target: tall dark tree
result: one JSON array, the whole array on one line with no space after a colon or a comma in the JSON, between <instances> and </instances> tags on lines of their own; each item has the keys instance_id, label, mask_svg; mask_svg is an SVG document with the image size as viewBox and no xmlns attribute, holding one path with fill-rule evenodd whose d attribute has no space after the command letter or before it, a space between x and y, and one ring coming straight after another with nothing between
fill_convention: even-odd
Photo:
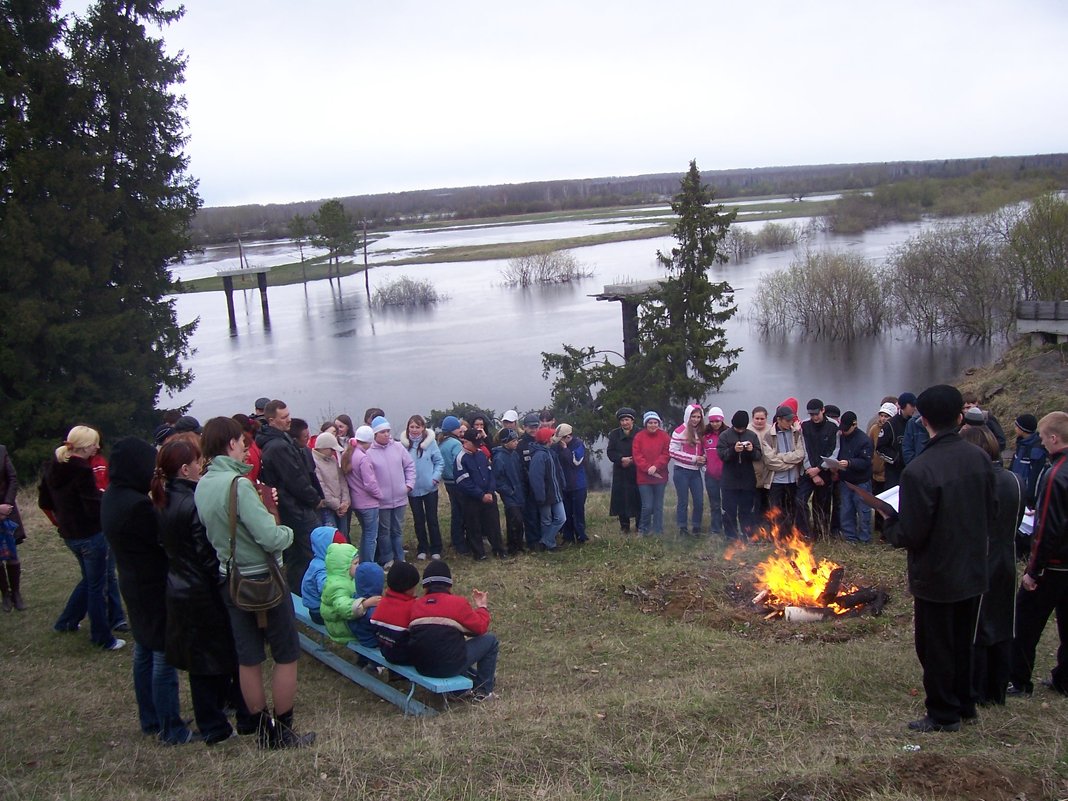
<instances>
[{"instance_id":1,"label":"tall dark tree","mask_svg":"<svg viewBox=\"0 0 1068 801\"><path fill-rule=\"evenodd\" d=\"M160 0L101 0L67 27L54 0L0 0L0 65L2 69L0 144L0 321L0 402L5 410L9 443L21 464L35 468L74 423L87 423L109 434L149 431L160 391L184 389L193 376L182 364L195 323L178 324L173 300L165 297L172 287L168 266L189 250L188 225L200 203L195 182L186 174L184 102L173 90L182 79L184 60L167 56L161 39L150 36L144 25L165 26L181 13L162 11Z\"/></svg>"},{"instance_id":2,"label":"tall dark tree","mask_svg":"<svg viewBox=\"0 0 1068 801\"><path fill-rule=\"evenodd\" d=\"M306 217L300 214L295 214L290 220L287 226L289 236L298 246L301 262L303 279L306 283L306 277L305 258L303 252L303 245L310 237L312 230L311 221Z\"/></svg>"},{"instance_id":3,"label":"tall dark tree","mask_svg":"<svg viewBox=\"0 0 1068 801\"><path fill-rule=\"evenodd\" d=\"M553 386L553 402L599 413L603 431L613 426L611 416L613 408L624 405L657 409L662 415L678 421L684 403L702 400L711 392L719 389L736 368L740 349L728 347L724 325L737 311L731 286L726 282L712 282L707 275L709 268L728 259L720 247L736 214L714 204L713 190L702 184L696 162L692 160L671 207L678 217L673 233L677 245L667 254L656 254L668 273L657 290L649 293L639 304L639 353L621 366L611 365L599 351L565 346L565 354L542 353L545 376L554 371L559 374Z\"/></svg>"}]
</instances>

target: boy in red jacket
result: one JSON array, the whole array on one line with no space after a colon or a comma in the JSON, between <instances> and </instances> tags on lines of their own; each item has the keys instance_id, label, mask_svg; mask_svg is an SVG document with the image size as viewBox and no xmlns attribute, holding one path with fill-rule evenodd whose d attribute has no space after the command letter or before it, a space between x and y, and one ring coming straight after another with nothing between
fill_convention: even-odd
<instances>
[{"instance_id":1,"label":"boy in red jacket","mask_svg":"<svg viewBox=\"0 0 1068 801\"><path fill-rule=\"evenodd\" d=\"M413 665L424 675L439 677L448 677L473 671L473 700L477 702L494 698L495 671L499 647L497 637L489 631L488 593L476 589L472 591L473 607L464 597L451 595L452 577L448 565L442 561L432 561L424 570L422 582L426 594L412 604L409 634L409 646Z\"/></svg>"},{"instance_id":2,"label":"boy in red jacket","mask_svg":"<svg viewBox=\"0 0 1068 801\"><path fill-rule=\"evenodd\" d=\"M381 653L389 661L399 665L407 665L412 664L409 648L409 627L416 588L419 583L419 574L417 568L411 563L396 561L389 569L386 579L387 588L381 600L375 609L370 622L377 639Z\"/></svg>"}]
</instances>

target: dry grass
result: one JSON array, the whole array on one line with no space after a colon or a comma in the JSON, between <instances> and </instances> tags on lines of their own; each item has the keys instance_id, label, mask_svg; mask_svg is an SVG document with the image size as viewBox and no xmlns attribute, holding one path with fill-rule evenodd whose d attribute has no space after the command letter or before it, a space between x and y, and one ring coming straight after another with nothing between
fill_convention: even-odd
<instances>
[{"instance_id":1,"label":"dry grass","mask_svg":"<svg viewBox=\"0 0 1068 801\"><path fill-rule=\"evenodd\" d=\"M245 737L217 746L161 747L139 733L129 672L131 651L104 654L90 649L86 635L58 635L49 628L77 577L74 561L26 497L21 504L32 535L23 548L29 611L0 616L0 797L7 799L554 799L586 798L827 799L1031 799L1068 797L1068 701L1039 690L1033 699L983 713L979 724L954 735L909 735L903 722L922 713L920 674L912 649L910 603L904 592L904 555L878 546L857 549L835 544L819 550L847 566L850 579L885 586L894 597L884 616L802 626L765 621L734 604L728 589L747 580L756 553L725 563L718 542L687 544L621 538L606 516L606 495L590 496L591 545L554 557L528 556L509 563L453 562L459 592L488 588L494 628L502 639L497 702L481 706L458 705L432 720L404 719L400 711L310 659L302 660L297 713L300 726L319 731L319 743L305 752L262 753ZM1055 641L1050 630L1039 651L1043 670L1051 664ZM640 587L665 601L650 608L630 593Z\"/></svg>"}]
</instances>

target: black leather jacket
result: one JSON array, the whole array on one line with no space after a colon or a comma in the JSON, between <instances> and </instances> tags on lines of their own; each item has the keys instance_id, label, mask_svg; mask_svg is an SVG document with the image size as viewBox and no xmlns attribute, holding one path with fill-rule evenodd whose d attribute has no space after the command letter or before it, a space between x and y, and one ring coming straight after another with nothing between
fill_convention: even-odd
<instances>
[{"instance_id":1,"label":"black leather jacket","mask_svg":"<svg viewBox=\"0 0 1068 801\"><path fill-rule=\"evenodd\" d=\"M1037 581L1046 568L1068 570L1068 450L1050 456L1049 465L1039 478L1036 496L1035 521L1030 558L1026 572Z\"/></svg>"}]
</instances>

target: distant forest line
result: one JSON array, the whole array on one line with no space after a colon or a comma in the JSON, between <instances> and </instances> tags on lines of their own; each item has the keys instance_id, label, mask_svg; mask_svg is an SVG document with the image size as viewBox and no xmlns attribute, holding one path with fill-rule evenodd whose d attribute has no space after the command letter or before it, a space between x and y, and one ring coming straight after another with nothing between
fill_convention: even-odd
<instances>
[{"instance_id":1,"label":"distant forest line","mask_svg":"<svg viewBox=\"0 0 1068 801\"><path fill-rule=\"evenodd\" d=\"M375 231L438 221L463 220L667 202L677 191L683 173L666 173L624 177L594 178L410 191L339 198L348 213ZM1047 178L1068 181L1068 153L1023 156L849 164L837 164L702 171L702 181L714 188L717 198L780 196L799 198L815 194L870 189L896 182L925 179L943 179L987 176L1003 180ZM324 201L317 199L290 203L204 208L198 211L192 225L193 241L199 245L233 241L237 237L265 239L289 237L287 226L294 215L311 216Z\"/></svg>"}]
</instances>

